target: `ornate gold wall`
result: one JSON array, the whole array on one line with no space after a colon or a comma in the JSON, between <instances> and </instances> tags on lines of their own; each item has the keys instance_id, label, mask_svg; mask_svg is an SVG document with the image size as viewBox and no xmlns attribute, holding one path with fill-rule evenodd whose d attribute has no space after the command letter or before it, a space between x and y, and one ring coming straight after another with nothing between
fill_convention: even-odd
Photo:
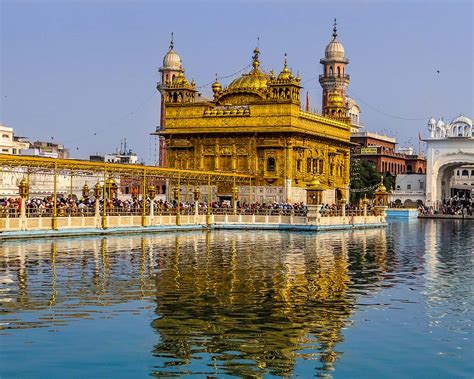
<instances>
[{"instance_id":1,"label":"ornate gold wall","mask_svg":"<svg viewBox=\"0 0 474 379\"><path fill-rule=\"evenodd\" d=\"M300 110L300 77L295 78L286 64L277 78L271 71L269 75L260 70L257 49L253 58L253 70L236 79L225 89L216 81L212 86L214 96L212 100L201 98L197 93L194 83L189 84L186 78L180 76L171 85L159 87L165 97L165 129L156 133L165 138L167 149L169 167L228 172L247 173L257 176L254 184L261 186L285 186L288 199L292 188L306 188L307 183L316 178L328 189L346 189L349 183L350 121L345 117L326 117ZM333 97L331 105L336 110L344 109L340 98Z\"/></svg>"}]
</instances>

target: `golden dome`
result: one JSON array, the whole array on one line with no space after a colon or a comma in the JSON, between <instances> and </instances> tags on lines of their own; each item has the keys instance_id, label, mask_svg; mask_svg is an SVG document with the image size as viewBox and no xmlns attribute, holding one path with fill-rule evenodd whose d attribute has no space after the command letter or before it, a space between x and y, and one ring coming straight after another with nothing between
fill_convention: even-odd
<instances>
[{"instance_id":1,"label":"golden dome","mask_svg":"<svg viewBox=\"0 0 474 379\"><path fill-rule=\"evenodd\" d=\"M226 90L234 91L243 90L260 91L266 89L269 78L267 74L259 69L260 63L258 59L259 51L257 47L254 51L253 62L252 64L253 68L250 72L241 76L230 83Z\"/></svg>"},{"instance_id":2,"label":"golden dome","mask_svg":"<svg viewBox=\"0 0 474 379\"><path fill-rule=\"evenodd\" d=\"M266 85L268 80L267 76L263 73L258 74L253 71L251 73L245 74L231 82L227 89L230 90L261 90L266 89Z\"/></svg>"},{"instance_id":3,"label":"golden dome","mask_svg":"<svg viewBox=\"0 0 474 379\"><path fill-rule=\"evenodd\" d=\"M344 106L344 102L342 97L341 97L339 93L335 92L333 92L329 94L328 101L328 106L333 107L342 107Z\"/></svg>"},{"instance_id":4,"label":"golden dome","mask_svg":"<svg viewBox=\"0 0 474 379\"><path fill-rule=\"evenodd\" d=\"M383 183L383 177L382 175L381 180L376 190L376 193L386 193L387 191L387 190Z\"/></svg>"},{"instance_id":5,"label":"golden dome","mask_svg":"<svg viewBox=\"0 0 474 379\"><path fill-rule=\"evenodd\" d=\"M278 77L278 80L290 80L294 77L293 76L292 72L288 69L287 62L287 54L285 53L284 67Z\"/></svg>"},{"instance_id":6,"label":"golden dome","mask_svg":"<svg viewBox=\"0 0 474 379\"><path fill-rule=\"evenodd\" d=\"M184 74L184 70L183 68L181 73L180 71L179 73L174 79L172 83L172 85L179 86L185 86L189 85L189 83Z\"/></svg>"},{"instance_id":7,"label":"golden dome","mask_svg":"<svg viewBox=\"0 0 474 379\"><path fill-rule=\"evenodd\" d=\"M381 183L377 188L376 192L379 193L383 193L387 192L386 187L385 188L384 184Z\"/></svg>"},{"instance_id":8,"label":"golden dome","mask_svg":"<svg viewBox=\"0 0 474 379\"><path fill-rule=\"evenodd\" d=\"M216 78L214 83L212 85L212 89L214 93L218 93L222 91L222 85L218 82L217 75L216 73Z\"/></svg>"}]
</instances>

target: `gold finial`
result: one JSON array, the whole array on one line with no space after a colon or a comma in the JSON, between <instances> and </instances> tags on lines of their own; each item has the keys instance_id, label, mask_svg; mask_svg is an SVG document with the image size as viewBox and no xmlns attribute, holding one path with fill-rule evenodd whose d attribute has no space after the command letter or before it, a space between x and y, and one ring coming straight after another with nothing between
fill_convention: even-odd
<instances>
[{"instance_id":1,"label":"gold finial","mask_svg":"<svg viewBox=\"0 0 474 379\"><path fill-rule=\"evenodd\" d=\"M215 95L222 91L222 87L218 80L218 75L216 72L215 77L215 81L212 85L212 89Z\"/></svg>"},{"instance_id":2,"label":"gold finial","mask_svg":"<svg viewBox=\"0 0 474 379\"><path fill-rule=\"evenodd\" d=\"M284 68L287 68L287 54L285 51L284 56Z\"/></svg>"},{"instance_id":3,"label":"gold finial","mask_svg":"<svg viewBox=\"0 0 474 379\"><path fill-rule=\"evenodd\" d=\"M260 64L259 60L259 56L260 52L258 47L256 47L253 52L254 52L254 55L252 57L253 61L252 66L256 69L258 68Z\"/></svg>"},{"instance_id":4,"label":"gold finial","mask_svg":"<svg viewBox=\"0 0 474 379\"><path fill-rule=\"evenodd\" d=\"M333 39L335 40L337 36L337 25L336 18L334 18L333 34Z\"/></svg>"}]
</instances>

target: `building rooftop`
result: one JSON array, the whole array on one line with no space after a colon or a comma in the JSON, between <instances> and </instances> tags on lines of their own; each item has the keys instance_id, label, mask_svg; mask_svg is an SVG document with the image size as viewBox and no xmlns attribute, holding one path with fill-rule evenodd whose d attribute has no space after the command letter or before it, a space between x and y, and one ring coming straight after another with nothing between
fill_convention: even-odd
<instances>
[{"instance_id":1,"label":"building rooftop","mask_svg":"<svg viewBox=\"0 0 474 379\"><path fill-rule=\"evenodd\" d=\"M396 144L397 143L395 138L384 135L376 134L378 133L368 132L356 132L358 133L353 133L351 134L351 138L371 138L375 139Z\"/></svg>"}]
</instances>

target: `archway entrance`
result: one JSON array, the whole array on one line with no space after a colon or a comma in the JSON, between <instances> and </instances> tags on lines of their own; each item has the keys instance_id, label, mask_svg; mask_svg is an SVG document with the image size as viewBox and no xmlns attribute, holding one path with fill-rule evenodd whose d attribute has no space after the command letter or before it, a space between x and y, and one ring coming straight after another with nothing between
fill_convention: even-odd
<instances>
[{"instance_id":1,"label":"archway entrance","mask_svg":"<svg viewBox=\"0 0 474 379\"><path fill-rule=\"evenodd\" d=\"M424 140L427 144L426 204L437 209L443 200L443 199L451 197L451 179L456 169L463 166L474 164L474 140L472 132L472 120L462 115L454 119L450 124L446 124L441 120L438 121L431 119L428 124L430 134L430 138Z\"/></svg>"}]
</instances>

